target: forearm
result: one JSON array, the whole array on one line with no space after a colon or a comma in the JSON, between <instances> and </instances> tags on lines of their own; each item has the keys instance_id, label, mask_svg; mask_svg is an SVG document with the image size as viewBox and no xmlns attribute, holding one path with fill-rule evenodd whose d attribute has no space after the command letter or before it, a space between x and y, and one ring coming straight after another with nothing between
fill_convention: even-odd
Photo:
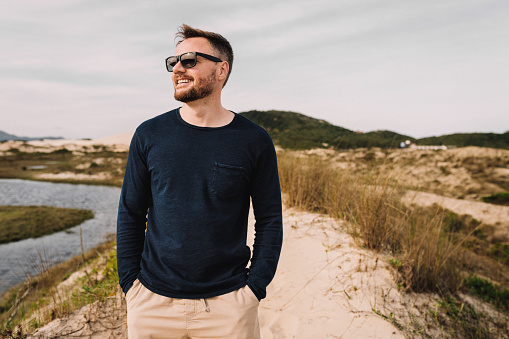
<instances>
[{"instance_id":1,"label":"forearm","mask_svg":"<svg viewBox=\"0 0 509 339\"><path fill-rule=\"evenodd\" d=\"M280 254L282 243L282 222L281 215L276 215L270 221L266 220L262 227L257 220L255 239L248 280L248 284L259 300L265 298L266 294L266 288L272 280L275 274Z\"/></svg>"},{"instance_id":2,"label":"forearm","mask_svg":"<svg viewBox=\"0 0 509 339\"><path fill-rule=\"evenodd\" d=\"M143 250L145 235L147 211L150 203L151 194L150 185L150 176L146 166L146 161L143 150L137 142L137 138L135 134L131 143L119 204L117 222L117 263L119 278L119 282L124 292L127 292L138 275L140 268L141 257Z\"/></svg>"},{"instance_id":3,"label":"forearm","mask_svg":"<svg viewBox=\"0 0 509 339\"><path fill-rule=\"evenodd\" d=\"M127 221L123 212L121 212L121 208L119 208L119 214L117 224L117 265L119 277L119 283L125 294L128 291L137 277L140 270L140 263L143 250L145 234L145 222L140 222Z\"/></svg>"},{"instance_id":4,"label":"forearm","mask_svg":"<svg viewBox=\"0 0 509 339\"><path fill-rule=\"evenodd\" d=\"M281 194L277 166L277 161L275 151L271 144L264 152L259 159L257 172L254 177L251 194L254 212L256 221L255 226L255 237L248 280L248 284L260 301L266 296L266 288L273 278L275 274L281 250L283 234Z\"/></svg>"}]
</instances>

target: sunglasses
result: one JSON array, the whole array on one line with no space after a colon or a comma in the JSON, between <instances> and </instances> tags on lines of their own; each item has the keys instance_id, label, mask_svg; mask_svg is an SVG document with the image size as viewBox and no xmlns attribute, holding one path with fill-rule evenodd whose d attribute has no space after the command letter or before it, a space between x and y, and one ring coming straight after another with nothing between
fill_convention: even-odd
<instances>
[{"instance_id":1,"label":"sunglasses","mask_svg":"<svg viewBox=\"0 0 509 339\"><path fill-rule=\"evenodd\" d=\"M184 68L191 68L197 65L197 57L198 55L215 62L222 62L223 60L213 56L206 54L198 52L188 52L182 54L178 56L171 56L166 59L166 67L168 72L172 72L174 68L179 61Z\"/></svg>"}]
</instances>

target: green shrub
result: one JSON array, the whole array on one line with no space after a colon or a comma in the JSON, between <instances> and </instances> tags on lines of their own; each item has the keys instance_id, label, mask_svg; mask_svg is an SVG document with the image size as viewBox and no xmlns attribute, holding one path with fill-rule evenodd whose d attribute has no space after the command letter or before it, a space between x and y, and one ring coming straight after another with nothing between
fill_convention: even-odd
<instances>
[{"instance_id":1,"label":"green shrub","mask_svg":"<svg viewBox=\"0 0 509 339\"><path fill-rule=\"evenodd\" d=\"M482 201L488 203L509 206L509 192L502 192L504 193L499 193L484 197L481 198Z\"/></svg>"},{"instance_id":2,"label":"green shrub","mask_svg":"<svg viewBox=\"0 0 509 339\"><path fill-rule=\"evenodd\" d=\"M509 289L503 289L496 286L493 283L474 274L466 279L465 280L465 286L471 294L475 295L492 304L498 308L505 310L509 310Z\"/></svg>"}]
</instances>

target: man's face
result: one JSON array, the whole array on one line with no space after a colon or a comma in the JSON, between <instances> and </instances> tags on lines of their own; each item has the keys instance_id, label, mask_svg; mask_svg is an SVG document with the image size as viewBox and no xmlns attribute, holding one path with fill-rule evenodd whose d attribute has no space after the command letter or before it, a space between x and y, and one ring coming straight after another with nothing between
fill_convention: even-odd
<instances>
[{"instance_id":1,"label":"man's face","mask_svg":"<svg viewBox=\"0 0 509 339\"><path fill-rule=\"evenodd\" d=\"M213 93L218 85L216 75L217 63L197 55L197 65L191 68L183 68L180 62L173 68L172 79L175 91L174 98L179 101L186 103L205 98ZM176 48L175 55L180 55L187 52L199 52L219 57L213 48L205 38L189 38L181 42Z\"/></svg>"}]
</instances>

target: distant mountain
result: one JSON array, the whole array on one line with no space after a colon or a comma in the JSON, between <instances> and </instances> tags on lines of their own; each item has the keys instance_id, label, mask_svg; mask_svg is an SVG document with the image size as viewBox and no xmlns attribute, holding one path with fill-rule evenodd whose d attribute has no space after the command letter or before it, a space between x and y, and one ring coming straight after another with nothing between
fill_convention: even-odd
<instances>
[{"instance_id":1,"label":"distant mountain","mask_svg":"<svg viewBox=\"0 0 509 339\"><path fill-rule=\"evenodd\" d=\"M453 145L458 147L473 146L496 148L509 148L509 131L502 134L492 133L461 133L439 136L423 138L416 140L417 145Z\"/></svg>"},{"instance_id":2,"label":"distant mountain","mask_svg":"<svg viewBox=\"0 0 509 339\"><path fill-rule=\"evenodd\" d=\"M333 147L339 149L343 149L365 147L380 147L384 148L393 147L397 147L402 141L409 140L414 141L414 138L389 131L376 131L362 134L337 126L331 124L323 120L316 119L299 113L284 111L258 111L257 110L240 113L265 129L273 139L274 143L284 148L295 149L305 149L321 147Z\"/></svg>"},{"instance_id":3,"label":"distant mountain","mask_svg":"<svg viewBox=\"0 0 509 339\"><path fill-rule=\"evenodd\" d=\"M64 139L61 137L34 137L36 138L28 137L21 137L14 135L12 135L2 131L0 131L0 142L5 141L13 140L28 141L32 140L49 139L54 139L52 140L59 139Z\"/></svg>"},{"instance_id":4,"label":"distant mountain","mask_svg":"<svg viewBox=\"0 0 509 339\"><path fill-rule=\"evenodd\" d=\"M17 140L17 137L14 135L9 134L2 131L0 131L0 141L11 140Z\"/></svg>"}]
</instances>

